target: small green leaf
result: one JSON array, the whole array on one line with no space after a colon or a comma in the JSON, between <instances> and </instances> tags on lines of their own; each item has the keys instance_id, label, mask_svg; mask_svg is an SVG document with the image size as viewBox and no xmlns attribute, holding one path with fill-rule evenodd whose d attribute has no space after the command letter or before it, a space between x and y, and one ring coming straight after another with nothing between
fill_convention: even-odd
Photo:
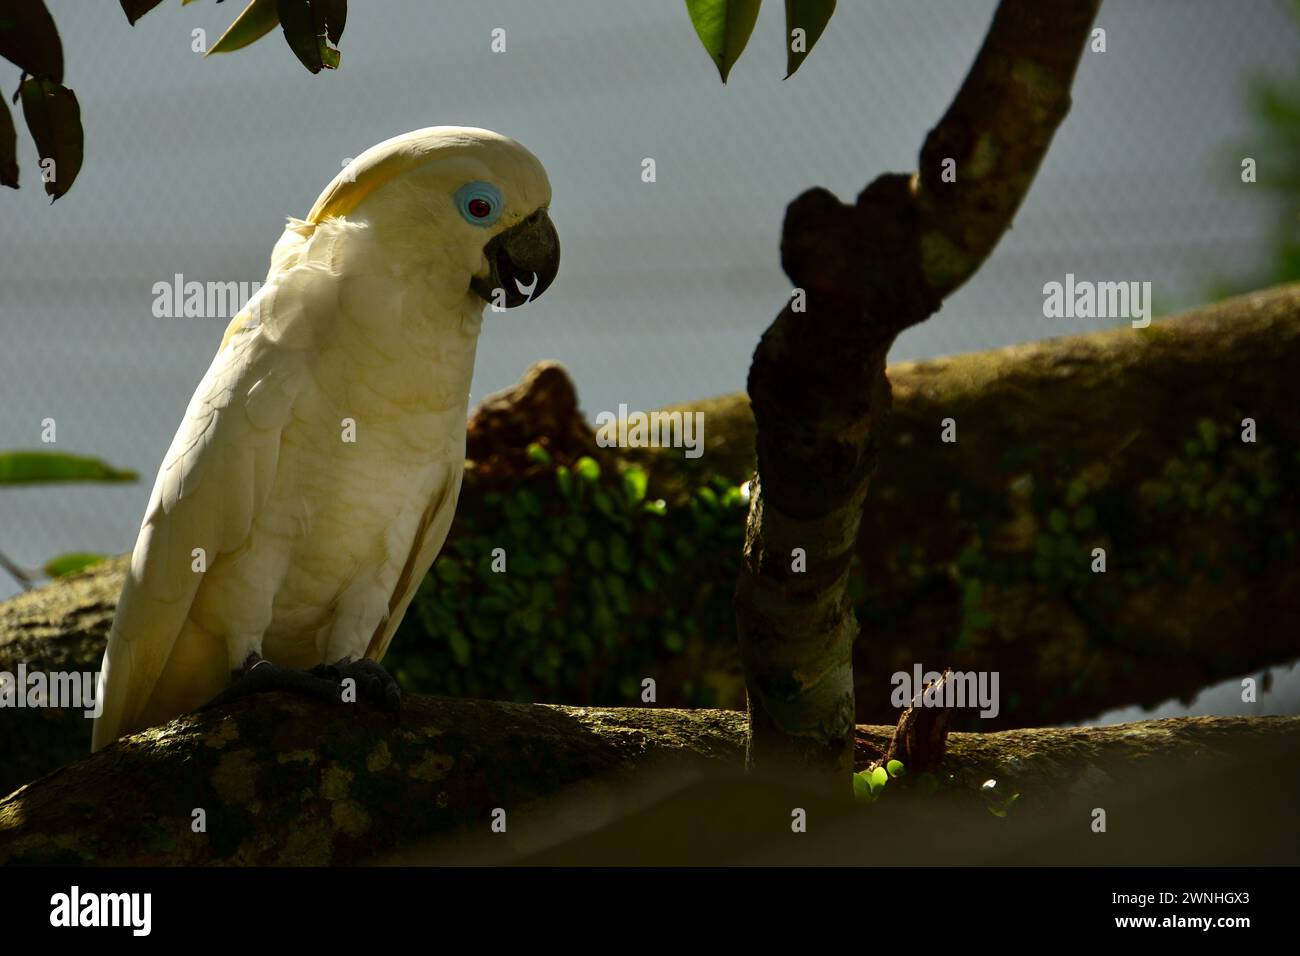
<instances>
[{"instance_id":1,"label":"small green leaf","mask_svg":"<svg viewBox=\"0 0 1300 956\"><path fill-rule=\"evenodd\" d=\"M1052 532L1059 534L1064 533L1068 527L1068 517L1064 511L1057 509L1053 509L1048 516L1048 525Z\"/></svg>"},{"instance_id":2,"label":"small green leaf","mask_svg":"<svg viewBox=\"0 0 1300 956\"><path fill-rule=\"evenodd\" d=\"M54 202L70 189L82 165L84 145L78 100L73 91L50 80L32 77L22 82L21 93L24 117L43 163L51 162L49 175L45 182L45 190Z\"/></svg>"},{"instance_id":3,"label":"small green leaf","mask_svg":"<svg viewBox=\"0 0 1300 956\"><path fill-rule=\"evenodd\" d=\"M724 493L722 499L722 505L727 508L748 507L748 497L745 492L740 486L730 486Z\"/></svg>"},{"instance_id":4,"label":"small green leaf","mask_svg":"<svg viewBox=\"0 0 1300 956\"><path fill-rule=\"evenodd\" d=\"M865 771L853 774L853 786L855 799L870 801L872 796L872 790Z\"/></svg>"},{"instance_id":5,"label":"small green leaf","mask_svg":"<svg viewBox=\"0 0 1300 956\"><path fill-rule=\"evenodd\" d=\"M889 776L896 778L904 776L906 772L903 762L896 760L889 760L885 766Z\"/></svg>"},{"instance_id":6,"label":"small green leaf","mask_svg":"<svg viewBox=\"0 0 1300 956\"><path fill-rule=\"evenodd\" d=\"M547 449L542 445L536 442L528 444L526 451L527 456L530 460L539 464L548 466L552 464L553 458Z\"/></svg>"},{"instance_id":7,"label":"small green leaf","mask_svg":"<svg viewBox=\"0 0 1300 956\"><path fill-rule=\"evenodd\" d=\"M574 468L574 472L581 480L589 482L594 482L599 479L601 471L599 464L592 458L584 455L575 462Z\"/></svg>"},{"instance_id":8,"label":"small green leaf","mask_svg":"<svg viewBox=\"0 0 1300 956\"><path fill-rule=\"evenodd\" d=\"M625 497L629 504L636 504L644 499L648 484L648 477L642 469L633 466L622 473L622 481Z\"/></svg>"},{"instance_id":9,"label":"small green leaf","mask_svg":"<svg viewBox=\"0 0 1300 956\"><path fill-rule=\"evenodd\" d=\"M107 555L96 553L75 552L57 556L46 562L43 569L49 577L56 578L67 576L99 563L106 559Z\"/></svg>"},{"instance_id":10,"label":"small green leaf","mask_svg":"<svg viewBox=\"0 0 1300 956\"><path fill-rule=\"evenodd\" d=\"M1209 419L1200 419L1197 423L1197 427L1201 442L1208 451L1213 453L1216 447L1218 436L1218 432L1217 427L1213 421Z\"/></svg>"},{"instance_id":11,"label":"small green leaf","mask_svg":"<svg viewBox=\"0 0 1300 956\"><path fill-rule=\"evenodd\" d=\"M721 80L725 84L732 68L744 49L752 33L760 7L760 0L686 0L688 14L703 45L719 70Z\"/></svg>"},{"instance_id":12,"label":"small green leaf","mask_svg":"<svg viewBox=\"0 0 1300 956\"><path fill-rule=\"evenodd\" d=\"M124 482L137 480L138 476L134 471L117 469L95 458L48 452L22 451L0 453L0 485L72 481Z\"/></svg>"},{"instance_id":13,"label":"small green leaf","mask_svg":"<svg viewBox=\"0 0 1300 956\"><path fill-rule=\"evenodd\" d=\"M252 0L232 23L205 55L228 52L246 47L273 30L280 23L276 0Z\"/></svg>"},{"instance_id":14,"label":"small green leaf","mask_svg":"<svg viewBox=\"0 0 1300 956\"><path fill-rule=\"evenodd\" d=\"M836 0L785 0L786 18L787 79L797 71L823 33L836 7Z\"/></svg>"},{"instance_id":15,"label":"small green leaf","mask_svg":"<svg viewBox=\"0 0 1300 956\"><path fill-rule=\"evenodd\" d=\"M571 474L567 466L560 465L555 472L557 485L562 497L567 501L572 501L573 487L573 483Z\"/></svg>"},{"instance_id":16,"label":"small green leaf","mask_svg":"<svg viewBox=\"0 0 1300 956\"><path fill-rule=\"evenodd\" d=\"M887 770L883 767L878 766L872 770L870 781L873 791L881 790L888 782L889 776Z\"/></svg>"}]
</instances>

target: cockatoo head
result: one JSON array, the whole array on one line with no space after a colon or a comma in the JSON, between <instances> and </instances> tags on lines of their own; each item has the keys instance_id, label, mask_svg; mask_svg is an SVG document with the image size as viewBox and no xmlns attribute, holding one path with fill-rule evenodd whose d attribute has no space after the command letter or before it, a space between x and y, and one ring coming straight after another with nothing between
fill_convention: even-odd
<instances>
[{"instance_id":1,"label":"cockatoo head","mask_svg":"<svg viewBox=\"0 0 1300 956\"><path fill-rule=\"evenodd\" d=\"M406 133L373 146L349 163L320 196L306 219L314 225L336 217L365 222L392 253L393 269L414 271L426 266L444 276L450 268L452 285L489 302L515 307L539 297L556 277L560 254L558 236L547 212L552 191L544 168L534 155L514 140L489 130L464 127L432 127Z\"/></svg>"}]
</instances>

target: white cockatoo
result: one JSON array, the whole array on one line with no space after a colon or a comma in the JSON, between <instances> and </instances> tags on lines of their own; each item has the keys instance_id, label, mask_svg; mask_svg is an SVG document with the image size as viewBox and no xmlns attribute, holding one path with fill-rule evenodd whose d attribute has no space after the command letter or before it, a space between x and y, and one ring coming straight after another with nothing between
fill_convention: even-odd
<instances>
[{"instance_id":1,"label":"white cockatoo","mask_svg":"<svg viewBox=\"0 0 1300 956\"><path fill-rule=\"evenodd\" d=\"M93 749L206 704L233 684L298 687L340 699L339 682L345 676L389 706L397 705L397 686L377 664L449 531L462 482L468 398L484 304L515 307L545 292L558 271L559 241L547 212L552 193L543 165L511 138L482 129L434 126L378 143L351 162L322 193L305 220L292 219L274 249L265 285L228 326L217 354L194 394L156 479L109 636L98 684L102 712L94 724Z\"/></svg>"}]
</instances>

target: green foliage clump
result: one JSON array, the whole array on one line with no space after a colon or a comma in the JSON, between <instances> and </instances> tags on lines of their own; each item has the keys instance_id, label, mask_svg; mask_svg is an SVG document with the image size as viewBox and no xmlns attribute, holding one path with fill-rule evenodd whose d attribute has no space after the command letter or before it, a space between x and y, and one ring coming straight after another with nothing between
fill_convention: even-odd
<instances>
[{"instance_id":1,"label":"green foliage clump","mask_svg":"<svg viewBox=\"0 0 1300 956\"><path fill-rule=\"evenodd\" d=\"M417 692L606 705L640 705L644 678L656 680L656 702L701 707L716 703L711 687L698 677L707 666L696 658L673 670L672 660L718 648L721 655L734 656L736 633L730 598L739 569L747 497L741 488L714 476L692 490L678 507L648 497L647 473L634 466L617 472L586 456L568 466L554 463L544 447L534 444L528 452L536 467L510 491L488 491L475 511L462 508L454 532L419 591L393 643L387 663L404 686Z\"/></svg>"},{"instance_id":2,"label":"green foliage clump","mask_svg":"<svg viewBox=\"0 0 1300 956\"><path fill-rule=\"evenodd\" d=\"M967 646L978 633L995 622L983 602L989 588L1033 583L1072 605L1100 639L1117 639L1109 619L1128 593L1162 581L1180 586L1202 573L1217 581L1232 568L1254 575L1272 561L1289 560L1295 553L1296 533L1276 520L1281 494L1300 479L1300 455L1286 461L1268 444L1242 442L1233 423L1199 419L1182 444L1182 453L1168 460L1159 476L1142 482L1136 495L1088 469L1073 474L1065 468L1057 479L1034 489L1031 502L1036 530L1030 552L996 555L986 551L983 541L995 533L996 516L975 516L977 531L955 561L954 578L961 590L962 624L955 648ZM1162 542L1168 537L1160 530L1189 525L1212 530L1215 547L1175 555ZM1099 546L1106 550L1106 574L1093 573L1091 551ZM1111 585L1116 576L1123 587Z\"/></svg>"},{"instance_id":3,"label":"green foliage clump","mask_svg":"<svg viewBox=\"0 0 1300 956\"><path fill-rule=\"evenodd\" d=\"M895 759L881 766L865 769L854 774L853 778L854 796L859 802L874 803L883 796L886 786L890 781L904 776L906 772L904 764Z\"/></svg>"}]
</instances>

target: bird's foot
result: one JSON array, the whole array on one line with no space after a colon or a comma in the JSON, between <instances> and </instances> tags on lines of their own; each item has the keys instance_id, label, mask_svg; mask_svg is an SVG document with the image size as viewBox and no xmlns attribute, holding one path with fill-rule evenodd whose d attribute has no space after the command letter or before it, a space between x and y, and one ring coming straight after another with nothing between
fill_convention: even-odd
<instances>
[{"instance_id":1,"label":"bird's foot","mask_svg":"<svg viewBox=\"0 0 1300 956\"><path fill-rule=\"evenodd\" d=\"M364 657L358 660L346 657L332 664L323 664L311 669L310 674L333 682L336 687L349 678L354 680L357 692L376 703L384 710L395 711L400 710L401 694L397 681L376 661Z\"/></svg>"},{"instance_id":2,"label":"bird's foot","mask_svg":"<svg viewBox=\"0 0 1300 956\"><path fill-rule=\"evenodd\" d=\"M322 665L306 670L278 665L254 653L249 655L240 669L232 672L232 683L206 706L212 707L254 694L277 690L283 690L333 702L349 700L342 682L352 678L358 696L372 700L386 710L395 711L400 708L400 690L394 678L379 664L366 658L355 662L346 657L334 664Z\"/></svg>"}]
</instances>

